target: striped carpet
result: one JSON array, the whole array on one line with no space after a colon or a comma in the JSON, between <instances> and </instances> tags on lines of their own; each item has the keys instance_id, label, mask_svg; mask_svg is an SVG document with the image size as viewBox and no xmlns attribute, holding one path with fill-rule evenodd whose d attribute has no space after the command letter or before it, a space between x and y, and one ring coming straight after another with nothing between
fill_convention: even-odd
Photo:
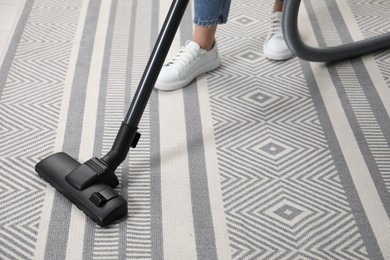
<instances>
[{"instance_id":1,"label":"striped carpet","mask_svg":"<svg viewBox=\"0 0 390 260\"><path fill-rule=\"evenodd\" d=\"M140 124L141 141L116 172L121 182L117 189L128 202L129 212L127 218L106 228L100 228L35 173L34 167L37 162L55 152L64 151L83 162L93 156L102 156L109 150L132 97L171 2L145 0L28 0L25 5L0 69L0 259L269 259L390 259L390 51L379 52L365 57L330 65L311 63L294 58L284 62L274 62L265 59L262 54L272 0L249 0L233 1L228 24L219 28L217 38L224 64L218 69L200 77L185 89L172 92L153 92ZM300 30L306 42L316 46L332 46L369 37L390 31L390 2L377 0L305 1L300 13ZM190 3L169 55L173 55L191 35L193 7Z\"/></svg>"}]
</instances>

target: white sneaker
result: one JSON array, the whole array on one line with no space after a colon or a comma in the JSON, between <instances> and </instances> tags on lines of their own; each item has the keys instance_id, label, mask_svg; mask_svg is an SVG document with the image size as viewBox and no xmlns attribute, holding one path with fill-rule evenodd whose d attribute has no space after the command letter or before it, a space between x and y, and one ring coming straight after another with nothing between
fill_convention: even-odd
<instances>
[{"instance_id":1,"label":"white sneaker","mask_svg":"<svg viewBox=\"0 0 390 260\"><path fill-rule=\"evenodd\" d=\"M163 66L155 85L156 89L168 91L182 88L189 84L193 79L202 74L215 69L220 66L221 62L216 42L212 49L208 51L201 49L197 43L193 41L187 41L185 46L181 48L180 52L169 62Z\"/></svg>"},{"instance_id":2,"label":"white sneaker","mask_svg":"<svg viewBox=\"0 0 390 260\"><path fill-rule=\"evenodd\" d=\"M284 60L288 59L294 55L289 49L283 37L282 28L282 12L273 12L271 16L271 20L270 29L266 40L264 44L263 51L265 57L269 59L276 60Z\"/></svg>"}]
</instances>

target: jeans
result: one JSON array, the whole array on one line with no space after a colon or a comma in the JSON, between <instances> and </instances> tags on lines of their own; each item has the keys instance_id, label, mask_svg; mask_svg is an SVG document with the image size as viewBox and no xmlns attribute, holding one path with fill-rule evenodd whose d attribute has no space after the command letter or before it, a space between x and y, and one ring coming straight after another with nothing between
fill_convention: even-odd
<instances>
[{"instance_id":1,"label":"jeans","mask_svg":"<svg viewBox=\"0 0 390 260\"><path fill-rule=\"evenodd\" d=\"M193 22L197 25L202 26L209 26L226 23L228 18L231 0L194 0L194 18Z\"/></svg>"},{"instance_id":2,"label":"jeans","mask_svg":"<svg viewBox=\"0 0 390 260\"><path fill-rule=\"evenodd\" d=\"M193 23L199 26L211 26L219 24L223 24L227 22L227 18L228 18L231 0L194 0L194 18Z\"/></svg>"}]
</instances>

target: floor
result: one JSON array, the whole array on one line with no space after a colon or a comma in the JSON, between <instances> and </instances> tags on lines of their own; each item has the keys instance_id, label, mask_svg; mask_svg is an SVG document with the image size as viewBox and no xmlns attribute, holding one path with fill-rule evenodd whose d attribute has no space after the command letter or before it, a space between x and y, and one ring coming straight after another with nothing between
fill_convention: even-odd
<instances>
[{"instance_id":1,"label":"floor","mask_svg":"<svg viewBox=\"0 0 390 260\"><path fill-rule=\"evenodd\" d=\"M390 50L350 61L329 65L292 58L282 63L266 60L261 49L267 34L272 0L252 0L232 1L232 15L228 26L220 26L217 38L223 63L219 69L196 78L187 88L171 92L153 91L139 125L142 136L136 149L132 150L116 173L120 181L117 190L128 203L128 216L106 228L101 228L40 177L34 169L39 161L62 150L81 162L108 152L141 77L155 39L171 1L141 0L24 0L15 18L17 25L8 32L0 78L0 259L104 260L109 259L220 259L227 260L250 259L390 259ZM390 31L389 15L390 1L326 0L321 1L305 0L301 13L303 38L315 46L335 45L385 30ZM173 55L192 34L192 11L187 10L172 46ZM0 4L0 11L10 8Z\"/></svg>"},{"instance_id":2,"label":"floor","mask_svg":"<svg viewBox=\"0 0 390 260\"><path fill-rule=\"evenodd\" d=\"M16 24L24 3L25 3L25 0L0 0L0 65L6 50L9 44L10 39L12 35L11 33L16 25Z\"/></svg>"}]
</instances>

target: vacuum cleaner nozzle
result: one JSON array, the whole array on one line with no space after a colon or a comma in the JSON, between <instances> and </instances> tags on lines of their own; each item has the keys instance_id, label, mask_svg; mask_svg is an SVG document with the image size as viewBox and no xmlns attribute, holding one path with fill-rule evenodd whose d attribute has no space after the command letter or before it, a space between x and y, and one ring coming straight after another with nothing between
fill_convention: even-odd
<instances>
[{"instance_id":1,"label":"vacuum cleaner nozzle","mask_svg":"<svg viewBox=\"0 0 390 260\"><path fill-rule=\"evenodd\" d=\"M42 160L35 166L35 170L39 175L67 198L99 225L104 227L127 215L127 201L116 192L113 188L119 184L118 179L115 173L116 168L122 163L131 147L135 148L141 135L137 132L138 127L132 126L122 123L115 140L112 149L101 159L94 157L82 164L64 152L54 154Z\"/></svg>"},{"instance_id":2,"label":"vacuum cleaner nozzle","mask_svg":"<svg viewBox=\"0 0 390 260\"><path fill-rule=\"evenodd\" d=\"M36 166L35 169L38 174L60 192L94 221L100 226L104 227L127 215L127 201L116 192L113 188L118 184L118 180L116 176L103 161L97 158L93 158L83 164L81 164L66 153L61 152L52 155L39 162Z\"/></svg>"}]
</instances>

